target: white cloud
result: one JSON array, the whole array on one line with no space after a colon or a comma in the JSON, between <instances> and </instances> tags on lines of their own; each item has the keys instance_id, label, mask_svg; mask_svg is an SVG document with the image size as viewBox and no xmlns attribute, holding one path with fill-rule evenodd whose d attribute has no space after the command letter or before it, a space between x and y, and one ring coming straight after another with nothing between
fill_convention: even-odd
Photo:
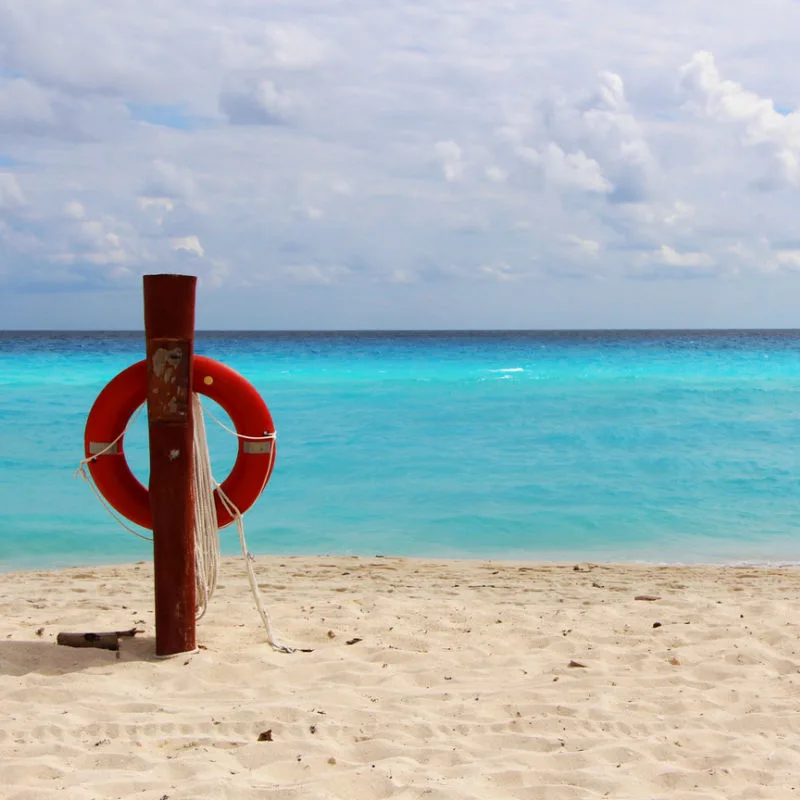
<instances>
[{"instance_id":1,"label":"white cloud","mask_svg":"<svg viewBox=\"0 0 800 800\"><path fill-rule=\"evenodd\" d=\"M137 262L139 257L135 234L124 226L111 219L85 219L85 210L83 216L73 217L74 223L71 236L66 243L68 249L54 255L53 259L56 263L75 264L86 263L99 266L120 265L130 265ZM72 208L76 213L80 209Z\"/></svg>"},{"instance_id":2,"label":"white cloud","mask_svg":"<svg viewBox=\"0 0 800 800\"><path fill-rule=\"evenodd\" d=\"M336 179L331 184L331 189L335 194L348 196L353 194L353 188L350 182L344 179Z\"/></svg>"},{"instance_id":3,"label":"white cloud","mask_svg":"<svg viewBox=\"0 0 800 800\"><path fill-rule=\"evenodd\" d=\"M506 181L508 174L505 170L495 166L490 166L485 170L486 177L491 181L495 183L502 183Z\"/></svg>"},{"instance_id":4,"label":"white cloud","mask_svg":"<svg viewBox=\"0 0 800 800\"><path fill-rule=\"evenodd\" d=\"M287 69L307 69L320 65L326 60L327 48L324 42L299 25L281 25L268 29L267 34L272 43L275 62L281 67Z\"/></svg>"},{"instance_id":5,"label":"white cloud","mask_svg":"<svg viewBox=\"0 0 800 800\"><path fill-rule=\"evenodd\" d=\"M69 200L64 206L63 213L65 218L73 220L80 220L84 218L86 214L86 210L82 203L75 200Z\"/></svg>"},{"instance_id":6,"label":"white cloud","mask_svg":"<svg viewBox=\"0 0 800 800\"><path fill-rule=\"evenodd\" d=\"M220 93L220 107L231 123L238 125L277 125L287 123L296 109L297 101L292 92L279 89L271 78L256 76L236 76L230 78Z\"/></svg>"},{"instance_id":7,"label":"white cloud","mask_svg":"<svg viewBox=\"0 0 800 800\"><path fill-rule=\"evenodd\" d=\"M771 0L770 13L740 1L721 5L710 29L687 0L642 12L632 0L612 0L604 4L507 4L488 15L479 5L361 6L357 16L322 0L272 10L252 0L229 5L150 1L112 6L97 0L67 6L58 0L0 4L0 133L1 297L17 284L44 292L51 285L98 287L129 281L149 268L196 270L207 288L281 283L296 299L295 318L302 322L307 301L322 289L349 292L327 306L349 323L376 321L355 298L370 294L377 309L405 301L408 323L437 324L436 315L451 307L491 314L495 324L507 324L506 308L519 304L517 323L538 324L560 308L566 320L580 304L568 302L566 286L601 275L614 293L595 303L615 325L638 304L618 300L648 282L683 274L723 278L746 299L759 294L760 281L794 280L800 160L800 96L789 69L800 33L800 5ZM670 313L694 306L699 322L709 309L686 290ZM789 290L772 295L788 305Z\"/></svg>"},{"instance_id":8,"label":"white cloud","mask_svg":"<svg viewBox=\"0 0 800 800\"><path fill-rule=\"evenodd\" d=\"M611 190L612 185L603 174L600 166L597 161L588 157L582 151L566 154L556 143L549 143L542 157L545 174L548 180L558 185L589 192L599 192L604 193Z\"/></svg>"},{"instance_id":9,"label":"white cloud","mask_svg":"<svg viewBox=\"0 0 800 800\"><path fill-rule=\"evenodd\" d=\"M53 94L29 80L21 78L4 79L0 75L0 130L24 130L35 132L50 129L57 124L58 116L53 106Z\"/></svg>"},{"instance_id":10,"label":"white cloud","mask_svg":"<svg viewBox=\"0 0 800 800\"><path fill-rule=\"evenodd\" d=\"M627 100L622 78L614 73L605 71L600 73L597 94L580 112L580 122L575 133L583 141L587 152L599 162L613 187L613 198L620 202L639 202L648 198L652 190L652 184L657 168L655 160L639 123L634 116Z\"/></svg>"},{"instance_id":11,"label":"white cloud","mask_svg":"<svg viewBox=\"0 0 800 800\"><path fill-rule=\"evenodd\" d=\"M715 260L706 253L689 251L679 252L668 245L663 245L652 255L652 259L668 266L683 267L698 267L703 268L713 266Z\"/></svg>"},{"instance_id":12,"label":"white cloud","mask_svg":"<svg viewBox=\"0 0 800 800\"><path fill-rule=\"evenodd\" d=\"M350 270L346 267L339 265L307 263L309 264L290 265L282 267L280 272L290 277L291 281L301 284L332 285L339 283L350 275Z\"/></svg>"},{"instance_id":13,"label":"white cloud","mask_svg":"<svg viewBox=\"0 0 800 800\"><path fill-rule=\"evenodd\" d=\"M170 239L170 245L174 251L182 251L202 258L205 254L204 249L200 242L199 238L195 235L180 237L175 237Z\"/></svg>"},{"instance_id":14,"label":"white cloud","mask_svg":"<svg viewBox=\"0 0 800 800\"><path fill-rule=\"evenodd\" d=\"M413 284L416 280L416 275L407 269L398 268L391 272L388 279L389 279L390 283L403 284Z\"/></svg>"},{"instance_id":15,"label":"white cloud","mask_svg":"<svg viewBox=\"0 0 800 800\"><path fill-rule=\"evenodd\" d=\"M0 138L7 136L39 138L44 137L67 140L81 140L101 138L113 132L119 132L128 120L128 111L120 100L106 96L91 99L67 93L60 93L47 86L39 85L26 78L7 78L0 74Z\"/></svg>"},{"instance_id":16,"label":"white cloud","mask_svg":"<svg viewBox=\"0 0 800 800\"><path fill-rule=\"evenodd\" d=\"M140 197L138 200L140 208L144 210L151 209L155 209L168 212L173 210L175 206L174 202L170 199L165 197Z\"/></svg>"},{"instance_id":17,"label":"white cloud","mask_svg":"<svg viewBox=\"0 0 800 800\"><path fill-rule=\"evenodd\" d=\"M603 175L599 164L582 151L567 153L555 142L548 142L541 151L531 147L519 147L516 155L524 162L538 169L544 177L547 184L561 189L595 193L606 193L612 190L612 185Z\"/></svg>"},{"instance_id":18,"label":"white cloud","mask_svg":"<svg viewBox=\"0 0 800 800\"><path fill-rule=\"evenodd\" d=\"M196 192L194 181L189 170L179 167L173 163L160 159L156 159L151 164L142 194L146 198L156 201L170 201L191 199Z\"/></svg>"},{"instance_id":19,"label":"white cloud","mask_svg":"<svg viewBox=\"0 0 800 800\"><path fill-rule=\"evenodd\" d=\"M484 264L479 267L478 274L482 277L503 282L510 281L520 277L513 267L503 262L494 264Z\"/></svg>"},{"instance_id":20,"label":"white cloud","mask_svg":"<svg viewBox=\"0 0 800 800\"><path fill-rule=\"evenodd\" d=\"M639 203L650 200L656 189L659 166L648 142L643 128L626 96L624 82L619 74L602 70L593 80L592 88L567 94L555 91L540 98L534 114L520 116L497 128L497 140L510 146L518 158L530 164L540 164L550 185L606 195L611 203Z\"/></svg>"},{"instance_id":21,"label":"white cloud","mask_svg":"<svg viewBox=\"0 0 800 800\"><path fill-rule=\"evenodd\" d=\"M462 151L460 146L452 140L436 142L435 150L440 163L445 180L449 182L457 180L462 177L463 173Z\"/></svg>"},{"instance_id":22,"label":"white cloud","mask_svg":"<svg viewBox=\"0 0 800 800\"><path fill-rule=\"evenodd\" d=\"M730 255L736 257L745 257L748 252L747 248L740 242L736 242L735 244L726 247L726 252Z\"/></svg>"},{"instance_id":23,"label":"white cloud","mask_svg":"<svg viewBox=\"0 0 800 800\"><path fill-rule=\"evenodd\" d=\"M38 237L24 230L15 228L0 215L0 241L12 252L20 254L25 258L35 257L42 252L42 242ZM8 261L0 258L0 275L13 276L13 270L9 269L11 265Z\"/></svg>"},{"instance_id":24,"label":"white cloud","mask_svg":"<svg viewBox=\"0 0 800 800\"><path fill-rule=\"evenodd\" d=\"M775 260L780 268L800 269L800 249L792 249L790 250L778 250L775 254Z\"/></svg>"},{"instance_id":25,"label":"white cloud","mask_svg":"<svg viewBox=\"0 0 800 800\"><path fill-rule=\"evenodd\" d=\"M576 235L569 235L564 238L571 245L584 255L593 256L597 256L601 249L600 243L591 239L582 238Z\"/></svg>"},{"instance_id":26,"label":"white cloud","mask_svg":"<svg viewBox=\"0 0 800 800\"><path fill-rule=\"evenodd\" d=\"M663 219L666 224L672 226L680 222L687 220L693 216L695 210L692 205L676 200L670 209L666 211Z\"/></svg>"},{"instance_id":27,"label":"white cloud","mask_svg":"<svg viewBox=\"0 0 800 800\"><path fill-rule=\"evenodd\" d=\"M723 121L735 121L743 123L748 140L754 144L771 138L783 127L785 120L775 111L773 102L746 90L736 82L722 79L712 53L708 52L697 52L690 62L681 68L681 86L698 105L699 110L711 117Z\"/></svg>"},{"instance_id":28,"label":"white cloud","mask_svg":"<svg viewBox=\"0 0 800 800\"><path fill-rule=\"evenodd\" d=\"M25 198L14 175L6 172L0 172L0 212L16 210L22 207L26 204Z\"/></svg>"},{"instance_id":29,"label":"white cloud","mask_svg":"<svg viewBox=\"0 0 800 800\"><path fill-rule=\"evenodd\" d=\"M766 177L776 178L793 186L800 186L800 112L796 111L784 114L777 111L773 100L747 90L737 82L722 78L712 52L701 51L695 54L689 63L681 69L681 87L697 112L715 121L734 125L740 131L743 145L757 147L767 147L773 157L772 174Z\"/></svg>"}]
</instances>

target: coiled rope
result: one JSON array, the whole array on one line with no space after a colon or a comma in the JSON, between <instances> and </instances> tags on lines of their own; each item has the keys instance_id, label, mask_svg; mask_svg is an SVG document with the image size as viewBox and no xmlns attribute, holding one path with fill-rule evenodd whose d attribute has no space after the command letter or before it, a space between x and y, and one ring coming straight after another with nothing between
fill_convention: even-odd
<instances>
[{"instance_id":1,"label":"coiled rope","mask_svg":"<svg viewBox=\"0 0 800 800\"><path fill-rule=\"evenodd\" d=\"M193 396L193 460L194 534L196 605L196 617L199 621L205 614L210 600L216 588L219 568L220 547L216 513L213 495L214 487L202 405L196 392Z\"/></svg>"}]
</instances>

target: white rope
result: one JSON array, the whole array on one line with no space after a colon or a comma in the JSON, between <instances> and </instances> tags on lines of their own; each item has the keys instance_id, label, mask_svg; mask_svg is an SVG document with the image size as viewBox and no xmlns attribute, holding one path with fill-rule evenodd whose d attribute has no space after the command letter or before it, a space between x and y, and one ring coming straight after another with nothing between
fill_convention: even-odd
<instances>
[{"instance_id":1,"label":"white rope","mask_svg":"<svg viewBox=\"0 0 800 800\"><path fill-rule=\"evenodd\" d=\"M261 598L253 566L254 556L248 551L245 537L243 515L211 474L210 456L206 438L202 404L196 392L193 397L194 423L195 505L195 532L196 578L198 590L198 608L201 608L200 598L204 598L201 617L216 585L219 559L219 538L214 493L215 488L222 504L235 521L252 595L266 633L267 643L279 652L291 653L296 651L277 642L272 632L271 622ZM243 435L227 427L206 409L206 413L225 430L240 439L262 441L276 439L275 433L257 437ZM266 471L263 489L271 471L275 456L275 446L270 449L270 462Z\"/></svg>"},{"instance_id":2,"label":"white rope","mask_svg":"<svg viewBox=\"0 0 800 800\"><path fill-rule=\"evenodd\" d=\"M223 423L208 409L204 408L205 413L224 430L240 439L255 441L262 441L276 439L276 432L268 433L261 436L251 436L240 434L235 430L227 426Z\"/></svg>"},{"instance_id":3,"label":"white rope","mask_svg":"<svg viewBox=\"0 0 800 800\"><path fill-rule=\"evenodd\" d=\"M219 568L220 551L217 519L213 493L214 488L202 406L198 396L195 392L193 399L194 434L193 439L194 464L193 479L196 606L198 621L205 615L209 601L216 587Z\"/></svg>"},{"instance_id":4,"label":"white rope","mask_svg":"<svg viewBox=\"0 0 800 800\"><path fill-rule=\"evenodd\" d=\"M91 473L86 468L90 462L112 450L117 443L122 439L139 415L144 407L142 404L134 413L123 431L111 442L106 445L102 450L81 460L75 473L74 478L81 476L90 487L99 500L101 504L113 519L126 531L143 540L152 542L152 537L145 536L129 526L115 511L97 488L91 477Z\"/></svg>"},{"instance_id":5,"label":"white rope","mask_svg":"<svg viewBox=\"0 0 800 800\"><path fill-rule=\"evenodd\" d=\"M253 555L248 551L245 538L243 516L223 491L220 485L215 482L219 496L224 506L233 516L236 523L238 533L243 556L245 561L249 583L254 600L265 630L268 644L276 650L285 653L295 653L295 648L288 647L277 642L273 635L269 615L262 602L253 566L255 560Z\"/></svg>"}]
</instances>

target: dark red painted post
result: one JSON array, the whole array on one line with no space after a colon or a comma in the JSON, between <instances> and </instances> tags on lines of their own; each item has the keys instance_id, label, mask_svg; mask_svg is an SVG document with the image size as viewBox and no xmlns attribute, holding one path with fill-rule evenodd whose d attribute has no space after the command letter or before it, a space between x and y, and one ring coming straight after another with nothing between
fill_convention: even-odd
<instances>
[{"instance_id":1,"label":"dark red painted post","mask_svg":"<svg viewBox=\"0 0 800 800\"><path fill-rule=\"evenodd\" d=\"M192 360L193 356L196 277L164 274L144 276L144 307L148 385L147 390L150 460L150 502L152 511L155 582L156 654L164 656L196 650L195 616L196 612L194 542L193 466Z\"/></svg>"}]
</instances>

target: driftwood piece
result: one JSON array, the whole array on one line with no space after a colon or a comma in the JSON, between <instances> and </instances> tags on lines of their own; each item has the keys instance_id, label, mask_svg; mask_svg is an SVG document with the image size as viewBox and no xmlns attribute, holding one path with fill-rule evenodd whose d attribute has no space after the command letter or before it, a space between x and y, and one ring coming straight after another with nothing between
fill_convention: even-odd
<instances>
[{"instance_id":1,"label":"driftwood piece","mask_svg":"<svg viewBox=\"0 0 800 800\"><path fill-rule=\"evenodd\" d=\"M115 651L119 651L119 638L124 637L131 638L141 631L134 627L130 630L106 632L62 632L57 635L56 644L74 647L90 647Z\"/></svg>"}]
</instances>

